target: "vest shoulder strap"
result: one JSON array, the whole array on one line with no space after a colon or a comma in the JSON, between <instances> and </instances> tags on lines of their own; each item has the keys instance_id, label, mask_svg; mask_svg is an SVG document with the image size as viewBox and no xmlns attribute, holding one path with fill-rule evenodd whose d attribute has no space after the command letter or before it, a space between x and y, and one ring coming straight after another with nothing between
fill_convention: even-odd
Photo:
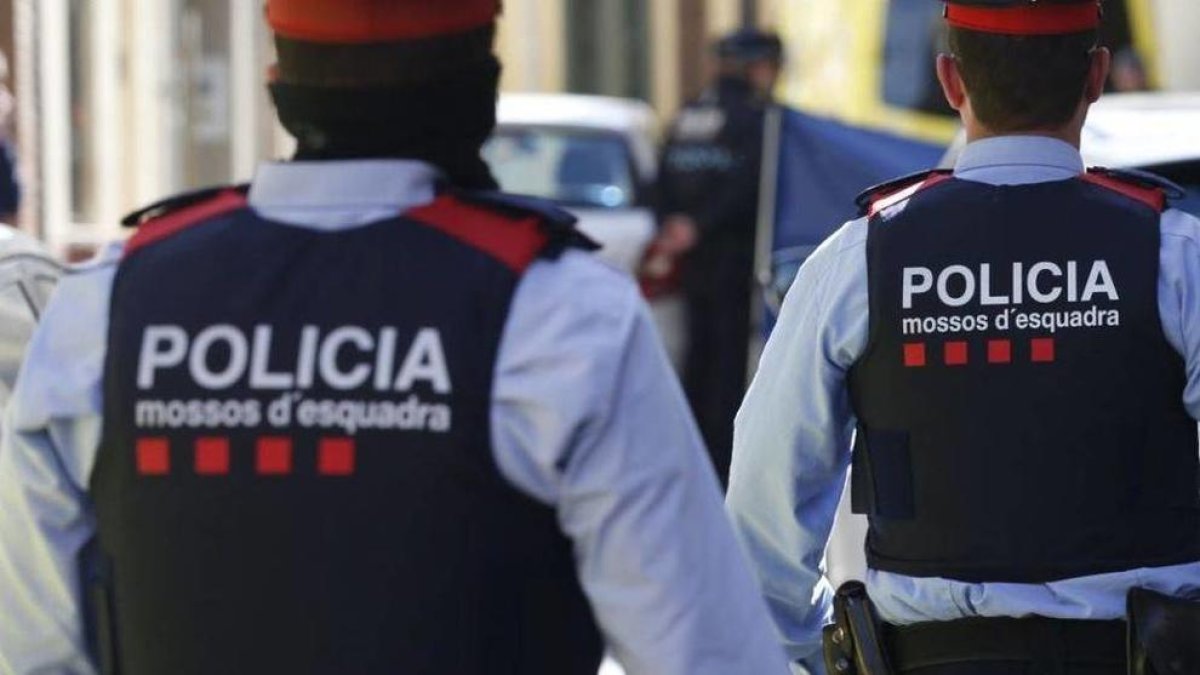
<instances>
[{"instance_id":1,"label":"vest shoulder strap","mask_svg":"<svg viewBox=\"0 0 1200 675\"><path fill-rule=\"evenodd\" d=\"M872 216L889 207L910 198L918 192L950 178L953 171L946 169L933 169L906 175L869 188L860 194L855 201L861 216Z\"/></svg>"},{"instance_id":2,"label":"vest shoulder strap","mask_svg":"<svg viewBox=\"0 0 1200 675\"><path fill-rule=\"evenodd\" d=\"M1102 167L1093 167L1082 177L1085 181L1117 192L1160 212L1166 209L1170 200L1183 198L1186 194L1183 188L1171 181L1162 177L1148 172L1130 169L1113 169Z\"/></svg>"},{"instance_id":3,"label":"vest shoulder strap","mask_svg":"<svg viewBox=\"0 0 1200 675\"><path fill-rule=\"evenodd\" d=\"M190 227L217 217L246 207L248 186L241 185L210 188L168 198L133 213L121 220L123 226L138 228L126 244L124 254L128 256L140 249L172 236Z\"/></svg>"},{"instance_id":4,"label":"vest shoulder strap","mask_svg":"<svg viewBox=\"0 0 1200 675\"><path fill-rule=\"evenodd\" d=\"M210 200L225 192L235 192L245 196L249 191L249 184L231 184L204 188L176 195L160 200L135 211L122 218L121 225L127 228L136 228L149 221L196 205Z\"/></svg>"},{"instance_id":5,"label":"vest shoulder strap","mask_svg":"<svg viewBox=\"0 0 1200 675\"><path fill-rule=\"evenodd\" d=\"M539 218L550 239L550 244L557 247L558 252L567 248L577 248L588 251L600 250L601 246L577 228L578 218L556 204L544 199L493 191L494 192L473 192L459 195L462 199L494 208L500 211L509 213L516 217L534 217Z\"/></svg>"},{"instance_id":6,"label":"vest shoulder strap","mask_svg":"<svg viewBox=\"0 0 1200 675\"><path fill-rule=\"evenodd\" d=\"M575 227L576 217L552 203L538 199L496 192L450 190L443 193L432 203L408 212L406 216L431 227L485 252L517 272L522 272L537 258L554 259L568 249L575 248L588 251L598 250L599 246Z\"/></svg>"}]
</instances>

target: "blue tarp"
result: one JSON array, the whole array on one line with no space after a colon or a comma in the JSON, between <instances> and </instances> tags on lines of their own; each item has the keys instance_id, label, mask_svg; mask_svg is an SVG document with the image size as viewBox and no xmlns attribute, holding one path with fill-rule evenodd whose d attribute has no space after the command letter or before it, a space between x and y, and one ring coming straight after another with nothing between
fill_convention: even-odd
<instances>
[{"instance_id":1,"label":"blue tarp","mask_svg":"<svg viewBox=\"0 0 1200 675\"><path fill-rule=\"evenodd\" d=\"M856 216L855 197L868 187L907 174L937 166L945 151L943 146L860 128L786 109L783 113L773 236L773 285L777 292L786 289L799 266L812 250L844 223Z\"/></svg>"}]
</instances>

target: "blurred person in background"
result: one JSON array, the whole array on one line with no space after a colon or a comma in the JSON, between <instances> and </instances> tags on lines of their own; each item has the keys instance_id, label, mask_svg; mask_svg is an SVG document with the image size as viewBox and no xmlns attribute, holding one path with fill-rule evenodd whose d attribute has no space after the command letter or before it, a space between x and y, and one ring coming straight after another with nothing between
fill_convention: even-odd
<instances>
[{"instance_id":1,"label":"blurred person in background","mask_svg":"<svg viewBox=\"0 0 1200 675\"><path fill-rule=\"evenodd\" d=\"M734 415L745 391L750 340L753 273L765 119L783 63L783 45L778 36L745 28L718 41L714 47L717 63L717 80L695 101L687 105L672 124L662 158L658 190L661 225L658 253L683 256L684 289L687 299L687 343L683 377L688 398L719 476L725 482L729 470Z\"/></svg>"},{"instance_id":2,"label":"blurred person in background","mask_svg":"<svg viewBox=\"0 0 1200 675\"><path fill-rule=\"evenodd\" d=\"M1116 92L1141 92L1150 90L1149 77L1146 70L1144 62L1137 50L1133 47L1127 47L1114 54L1110 82L1112 90Z\"/></svg>"},{"instance_id":3,"label":"blurred person in background","mask_svg":"<svg viewBox=\"0 0 1200 675\"><path fill-rule=\"evenodd\" d=\"M500 195L479 151L493 127L500 65L492 53L498 0L270 0L266 6L280 56L271 89L282 123L299 141L296 161L263 165L249 188L222 188L171 198L129 217L138 233L65 280L43 318L15 393L0 455L0 673L245 674L277 673L596 674L606 644L631 675L782 674L787 668L765 608L722 508L719 486L638 291L629 279L596 260L568 214L538 201Z\"/></svg>"},{"instance_id":4,"label":"blurred person in background","mask_svg":"<svg viewBox=\"0 0 1200 675\"><path fill-rule=\"evenodd\" d=\"M1200 602L1200 565L1200 455L1196 423L1200 407L1200 221L1168 204L1179 189L1152 175L1087 169L1079 152L1084 121L1107 84L1111 54L1098 43L1103 11L1096 0L951 0L944 6L950 41L935 63L945 97L962 118L968 141L953 169L903 178L863 194L861 217L845 225L807 259L793 284L739 415L728 506L755 561L790 655L816 672L861 658L890 664L889 673L929 675L1123 675L1127 673L1200 673ZM830 616L831 589L820 565L850 466L851 505L868 518L866 582L842 587L822 658L822 631Z\"/></svg>"},{"instance_id":5,"label":"blurred person in background","mask_svg":"<svg viewBox=\"0 0 1200 675\"><path fill-rule=\"evenodd\" d=\"M15 108L15 100L8 83L10 75L9 62L4 53L0 51L0 222L15 225L20 207L22 193L15 145L12 139Z\"/></svg>"}]
</instances>

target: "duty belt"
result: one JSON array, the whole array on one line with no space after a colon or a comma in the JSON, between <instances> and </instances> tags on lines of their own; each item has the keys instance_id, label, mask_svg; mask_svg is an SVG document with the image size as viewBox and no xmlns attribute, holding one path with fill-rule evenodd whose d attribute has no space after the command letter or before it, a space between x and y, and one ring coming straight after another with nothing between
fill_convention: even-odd
<instances>
[{"instance_id":1,"label":"duty belt","mask_svg":"<svg viewBox=\"0 0 1200 675\"><path fill-rule=\"evenodd\" d=\"M1124 621L1063 620L1039 617L1021 618L969 618L952 621L887 627L884 632L893 668L899 672L954 664L988 662L1021 662L1032 666L1031 672L1054 673L1070 666L1112 667L1115 672L1121 672L1126 662L1126 625Z\"/></svg>"},{"instance_id":2,"label":"duty belt","mask_svg":"<svg viewBox=\"0 0 1200 675\"><path fill-rule=\"evenodd\" d=\"M1147 675L1195 675L1200 672L1200 598L1185 599L1138 588L1131 589L1127 597L1128 620L1097 621L1044 618L975 617L902 626L889 625L879 618L861 582L851 581L839 588L834 599L834 623L825 627L823 635L825 664L831 675L883 675L983 663L1012 664L1015 672L1054 674L1080 670Z\"/></svg>"}]
</instances>

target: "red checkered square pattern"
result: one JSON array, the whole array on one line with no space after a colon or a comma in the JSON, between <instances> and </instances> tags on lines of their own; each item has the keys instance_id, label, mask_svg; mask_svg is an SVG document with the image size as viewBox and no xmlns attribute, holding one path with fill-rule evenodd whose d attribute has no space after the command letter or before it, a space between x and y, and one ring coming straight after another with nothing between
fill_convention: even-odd
<instances>
[{"instance_id":1,"label":"red checkered square pattern","mask_svg":"<svg viewBox=\"0 0 1200 675\"><path fill-rule=\"evenodd\" d=\"M328 477L342 477L354 475L357 467L357 448L354 438L333 437L320 439L317 448L315 469L318 475ZM283 476L295 473L294 441L290 438L279 436L260 437L255 444L255 472L265 476ZM197 437L193 443L193 466L195 474L201 476L227 476L231 473L232 461L231 443L229 437ZM135 448L135 467L138 474L144 476L163 476L171 473L171 443L168 437L145 437L137 440Z\"/></svg>"},{"instance_id":2,"label":"red checkered square pattern","mask_svg":"<svg viewBox=\"0 0 1200 675\"><path fill-rule=\"evenodd\" d=\"M966 366L970 360L971 342L957 340L944 342L941 346L943 363L947 366ZM1013 340L1008 339L994 339L986 341L986 355L988 364L997 365L1013 364L1014 360ZM1030 342L1029 360L1033 363L1051 363L1056 361L1056 338L1032 338ZM924 367L928 365L928 347L926 343L904 343L903 348L903 360L905 367L912 368Z\"/></svg>"},{"instance_id":3,"label":"red checkered square pattern","mask_svg":"<svg viewBox=\"0 0 1200 675\"><path fill-rule=\"evenodd\" d=\"M1056 358L1055 347L1055 340L1052 338L1036 338L1031 340L1031 360L1036 363L1047 363L1054 362Z\"/></svg>"},{"instance_id":4,"label":"red checkered square pattern","mask_svg":"<svg viewBox=\"0 0 1200 675\"><path fill-rule=\"evenodd\" d=\"M968 343L963 341L954 341L945 343L944 348L944 360L946 365L951 366L959 366L968 364L969 354Z\"/></svg>"},{"instance_id":5,"label":"red checkered square pattern","mask_svg":"<svg viewBox=\"0 0 1200 675\"><path fill-rule=\"evenodd\" d=\"M1012 362L1012 344L1010 340L989 340L987 344L988 360L989 364L1008 364Z\"/></svg>"},{"instance_id":6,"label":"red checkered square pattern","mask_svg":"<svg viewBox=\"0 0 1200 675\"><path fill-rule=\"evenodd\" d=\"M285 475L291 473L293 465L293 448L292 439L285 437L263 437L258 440L256 448L256 472L261 475Z\"/></svg>"},{"instance_id":7,"label":"red checkered square pattern","mask_svg":"<svg viewBox=\"0 0 1200 675\"><path fill-rule=\"evenodd\" d=\"M907 367L924 367L927 363L926 346L922 343L909 343L904 345L904 365Z\"/></svg>"},{"instance_id":8,"label":"red checkered square pattern","mask_svg":"<svg viewBox=\"0 0 1200 675\"><path fill-rule=\"evenodd\" d=\"M325 438L320 441L318 448L318 473L327 476L349 476L355 472L356 449L354 440L349 438Z\"/></svg>"},{"instance_id":9,"label":"red checkered square pattern","mask_svg":"<svg viewBox=\"0 0 1200 675\"><path fill-rule=\"evenodd\" d=\"M170 470L170 448L168 439L160 437L138 439L136 443L136 466L138 474L145 476L159 476L168 474Z\"/></svg>"},{"instance_id":10,"label":"red checkered square pattern","mask_svg":"<svg viewBox=\"0 0 1200 675\"><path fill-rule=\"evenodd\" d=\"M195 456L194 460L196 474L208 476L227 475L230 470L230 446L228 438L216 437L203 437L195 440Z\"/></svg>"}]
</instances>

